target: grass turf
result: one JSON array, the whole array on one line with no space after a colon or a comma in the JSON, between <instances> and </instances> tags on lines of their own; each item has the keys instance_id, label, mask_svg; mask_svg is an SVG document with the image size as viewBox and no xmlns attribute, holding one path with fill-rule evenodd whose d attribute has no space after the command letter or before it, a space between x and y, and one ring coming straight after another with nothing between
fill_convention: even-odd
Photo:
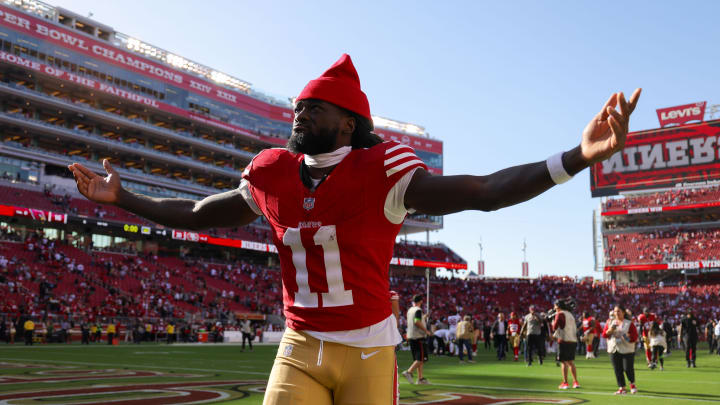
<instances>
[{"instance_id":1,"label":"grass turf","mask_svg":"<svg viewBox=\"0 0 720 405\"><path fill-rule=\"evenodd\" d=\"M41 345L27 347L16 345L0 345L0 402L23 404L36 403L100 403L121 398L138 403L154 403L178 394L177 390L201 397L204 391L214 391L213 403L261 404L264 382L269 374L277 347L273 345L255 346L255 350L242 352L236 345L174 345L152 344L109 346L100 344L88 346L72 345ZM720 403L720 356L708 354L707 346L698 350L697 368L685 368L684 352L675 351L665 360L665 371L646 369L643 353L637 352L635 364L639 394L617 397L612 394L617 389L611 366L606 353L597 359L587 360L581 355L576 361L582 389L559 391L560 370L552 361L528 367L521 361L495 361L493 351L480 349L476 364L459 364L455 357L432 357L425 367L425 375L433 385L425 386L411 385L400 375L401 403L470 404L515 400L507 403L536 403L540 401L556 400L571 403L587 402L597 404L617 403L650 404L668 403L679 404ZM406 369L411 362L409 351L400 351L398 358L399 371ZM44 395L24 394L33 391L45 391Z\"/></svg>"}]
</instances>

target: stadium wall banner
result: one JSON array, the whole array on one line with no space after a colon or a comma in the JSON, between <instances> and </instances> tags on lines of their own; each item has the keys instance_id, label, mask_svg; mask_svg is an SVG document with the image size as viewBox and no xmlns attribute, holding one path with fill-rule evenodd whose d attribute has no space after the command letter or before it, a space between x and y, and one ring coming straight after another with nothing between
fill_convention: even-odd
<instances>
[{"instance_id":1,"label":"stadium wall banner","mask_svg":"<svg viewBox=\"0 0 720 405\"><path fill-rule=\"evenodd\" d=\"M688 204L669 206L661 206L643 207L628 209L606 211L601 213L602 216L631 215L653 213L660 212L668 212L673 211L694 209L703 208L720 207L720 201L711 201L702 203Z\"/></svg>"},{"instance_id":2,"label":"stadium wall banner","mask_svg":"<svg viewBox=\"0 0 720 405\"><path fill-rule=\"evenodd\" d=\"M28 217L36 221L43 222L54 222L66 224L68 223L68 215L63 213L57 213L50 211L20 207L3 205L0 205L0 215L10 217Z\"/></svg>"},{"instance_id":3,"label":"stadium wall banner","mask_svg":"<svg viewBox=\"0 0 720 405\"><path fill-rule=\"evenodd\" d=\"M634 264L605 266L604 270L612 272L621 271L639 271L662 270L685 270L698 269L705 270L702 272L714 272L713 269L720 272L720 260L702 260L698 261L674 262L666 263Z\"/></svg>"},{"instance_id":4,"label":"stadium wall banner","mask_svg":"<svg viewBox=\"0 0 720 405\"><path fill-rule=\"evenodd\" d=\"M698 102L679 106L664 108L656 110L661 128L673 124L677 124L681 125L691 121L703 121L705 112L706 102Z\"/></svg>"},{"instance_id":5,"label":"stadium wall banner","mask_svg":"<svg viewBox=\"0 0 720 405\"><path fill-rule=\"evenodd\" d=\"M607 159L592 166L590 172L591 193L593 197L609 196L625 191L683 186L689 184L712 184L720 182L720 160L717 149L720 132L720 120L691 124L675 127L645 131L629 134L625 148Z\"/></svg>"},{"instance_id":6,"label":"stadium wall banner","mask_svg":"<svg viewBox=\"0 0 720 405\"><path fill-rule=\"evenodd\" d=\"M110 63L144 75L153 80L160 80L194 93L209 97L215 100L234 107L264 115L272 119L291 123L293 116L290 109L268 104L241 93L226 89L194 76L191 76L164 65L130 52L124 51L114 45L93 39L50 22L28 15L0 4L0 25L53 44L91 57L106 61Z\"/></svg>"},{"instance_id":7,"label":"stadium wall banner","mask_svg":"<svg viewBox=\"0 0 720 405\"><path fill-rule=\"evenodd\" d=\"M189 112L183 109L157 100L115 87L111 85L81 76L47 65L8 53L0 50L0 61L30 69L39 73L51 76L57 79L77 84L118 97L169 113L180 116L250 138L276 145L285 145L285 140L278 138L256 134L237 126Z\"/></svg>"}]
</instances>

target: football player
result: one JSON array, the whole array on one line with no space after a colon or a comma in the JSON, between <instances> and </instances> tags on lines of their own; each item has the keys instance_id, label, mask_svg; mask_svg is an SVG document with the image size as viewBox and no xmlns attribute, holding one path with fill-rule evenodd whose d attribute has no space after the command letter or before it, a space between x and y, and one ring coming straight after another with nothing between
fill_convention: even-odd
<instances>
[{"instance_id":1,"label":"football player","mask_svg":"<svg viewBox=\"0 0 720 405\"><path fill-rule=\"evenodd\" d=\"M516 312L511 312L510 317L508 321L508 329L509 343L513 349L514 357L514 361L519 361L519 349L521 338L520 332L521 326L521 321L517 316Z\"/></svg>"},{"instance_id":2,"label":"football player","mask_svg":"<svg viewBox=\"0 0 720 405\"><path fill-rule=\"evenodd\" d=\"M456 337L457 327L462 318L460 314L460 309L456 307L456 314L448 316L447 320L448 320L449 329L450 337L450 355L458 355L458 348L457 341Z\"/></svg>"},{"instance_id":3,"label":"football player","mask_svg":"<svg viewBox=\"0 0 720 405\"><path fill-rule=\"evenodd\" d=\"M595 323L596 323L595 319L592 317L588 311L583 311L582 327L583 337L583 341L586 345L586 359L595 358L593 343L595 336L596 327Z\"/></svg>"},{"instance_id":4,"label":"football player","mask_svg":"<svg viewBox=\"0 0 720 405\"><path fill-rule=\"evenodd\" d=\"M649 312L648 307L644 307L641 314L637 318L640 328L645 351L647 365L650 369L652 365L652 352L650 344L649 339L648 333L654 321L660 323L660 321L656 314Z\"/></svg>"},{"instance_id":5,"label":"football player","mask_svg":"<svg viewBox=\"0 0 720 405\"><path fill-rule=\"evenodd\" d=\"M246 225L262 215L269 222L280 259L286 329L267 386L264 404L312 403L316 405L354 403L393 404L398 396L394 346L401 340L390 305L388 268L396 237L407 213L442 215L468 210L491 211L524 202L567 180L591 164L602 161L623 148L627 136L629 119L641 92L637 89L628 102L622 93L614 93L583 130L579 145L542 161L507 168L486 176L433 176L411 147L394 141L385 142L374 133L368 100L361 88L359 78L349 56L344 55L317 79L311 80L296 98L292 134L285 148L263 149L245 169L239 188L196 201L180 198L153 198L124 190L118 173L104 159L105 178L76 163L69 165L81 194L94 202L112 204L167 227L195 230Z\"/></svg>"}]
</instances>

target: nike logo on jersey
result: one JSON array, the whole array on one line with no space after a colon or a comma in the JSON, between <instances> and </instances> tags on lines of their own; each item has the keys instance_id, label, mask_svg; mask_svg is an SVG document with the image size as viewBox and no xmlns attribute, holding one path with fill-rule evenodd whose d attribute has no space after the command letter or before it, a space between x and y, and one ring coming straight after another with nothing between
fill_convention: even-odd
<instances>
[{"instance_id":1,"label":"nike logo on jersey","mask_svg":"<svg viewBox=\"0 0 720 405\"><path fill-rule=\"evenodd\" d=\"M364 360L369 358L379 353L379 350L366 354L363 352L361 352L361 359Z\"/></svg>"}]
</instances>

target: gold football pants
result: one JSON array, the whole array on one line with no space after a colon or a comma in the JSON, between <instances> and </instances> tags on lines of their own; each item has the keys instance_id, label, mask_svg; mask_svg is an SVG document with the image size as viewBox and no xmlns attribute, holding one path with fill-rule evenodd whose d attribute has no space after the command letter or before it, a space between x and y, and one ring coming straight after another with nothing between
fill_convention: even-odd
<instances>
[{"instance_id":1,"label":"gold football pants","mask_svg":"<svg viewBox=\"0 0 720 405\"><path fill-rule=\"evenodd\" d=\"M352 347L336 343L321 341L305 333L287 328L281 341L268 382L263 405L373 405L396 404L398 399L397 367L394 346L388 346L365 348Z\"/></svg>"}]
</instances>

